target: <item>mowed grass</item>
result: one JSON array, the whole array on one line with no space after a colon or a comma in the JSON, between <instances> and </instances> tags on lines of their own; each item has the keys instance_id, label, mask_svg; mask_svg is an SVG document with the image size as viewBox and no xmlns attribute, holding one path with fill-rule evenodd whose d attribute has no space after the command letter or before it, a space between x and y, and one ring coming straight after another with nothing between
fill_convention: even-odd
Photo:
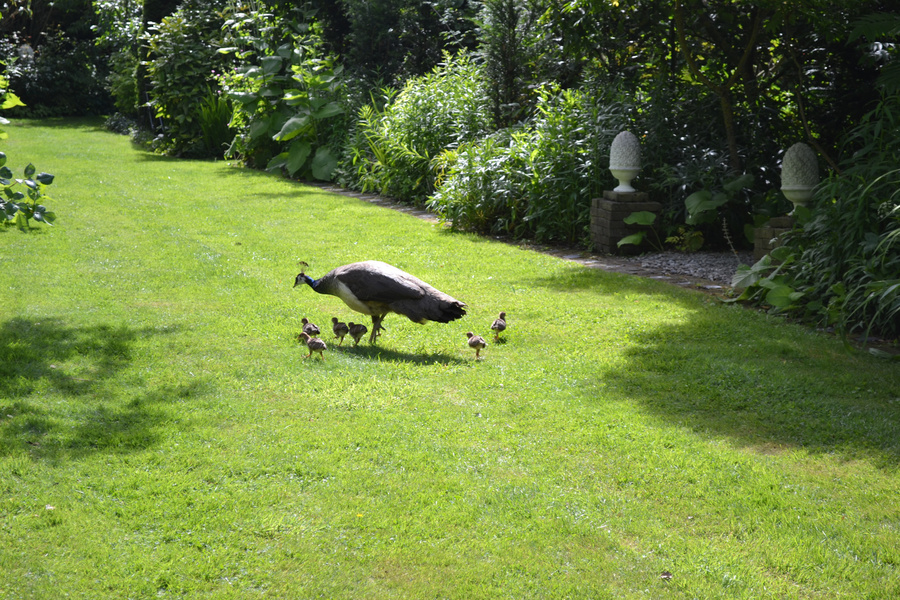
<instances>
[{"instance_id":1,"label":"mowed grass","mask_svg":"<svg viewBox=\"0 0 900 600\"><path fill-rule=\"evenodd\" d=\"M900 365L846 348L828 336L663 283L590 269L540 253L468 235L454 234L414 217L222 162L185 161L153 156L90 121L15 122L1 146L18 174L29 161L57 177L49 191L59 224L25 234L9 228L0 231L0 597L7 598L895 598L900 594ZM324 328L332 318L365 321L334 298L291 286L302 259L315 277L342 263L384 259L468 303L469 315L451 324L418 325L392 314L377 346L329 343L325 361L305 356L295 339L304 315ZM490 338L489 323L505 309L510 329L476 361L465 340L468 329Z\"/></svg>"}]
</instances>

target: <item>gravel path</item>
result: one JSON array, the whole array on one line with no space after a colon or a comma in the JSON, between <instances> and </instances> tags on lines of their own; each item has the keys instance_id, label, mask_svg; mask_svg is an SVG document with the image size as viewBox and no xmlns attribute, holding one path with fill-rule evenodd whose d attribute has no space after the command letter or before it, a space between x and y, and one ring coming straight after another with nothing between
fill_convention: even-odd
<instances>
[{"instance_id":1,"label":"gravel path","mask_svg":"<svg viewBox=\"0 0 900 600\"><path fill-rule=\"evenodd\" d=\"M753 265L753 252L740 252L736 255L731 252L697 252L693 253L663 252L629 259L639 264L641 268L660 272L670 275L685 275L730 286L734 274L739 264Z\"/></svg>"}]
</instances>

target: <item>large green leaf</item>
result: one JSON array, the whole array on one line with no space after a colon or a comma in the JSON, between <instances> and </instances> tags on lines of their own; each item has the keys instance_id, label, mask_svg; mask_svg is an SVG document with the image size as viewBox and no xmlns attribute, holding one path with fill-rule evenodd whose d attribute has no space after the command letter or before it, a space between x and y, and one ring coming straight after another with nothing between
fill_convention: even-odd
<instances>
[{"instance_id":1,"label":"large green leaf","mask_svg":"<svg viewBox=\"0 0 900 600\"><path fill-rule=\"evenodd\" d=\"M7 109L19 106L25 106L24 102L21 101L19 97L15 94L7 90L3 101L0 105L0 109Z\"/></svg>"},{"instance_id":2,"label":"large green leaf","mask_svg":"<svg viewBox=\"0 0 900 600\"><path fill-rule=\"evenodd\" d=\"M777 308L784 309L789 307L804 294L801 292L797 292L789 286L784 284L778 284L770 289L766 296L766 302Z\"/></svg>"},{"instance_id":3,"label":"large green leaf","mask_svg":"<svg viewBox=\"0 0 900 600\"><path fill-rule=\"evenodd\" d=\"M638 211L631 214L624 218L623 222L627 224L633 224L645 226L650 226L656 221L656 214L648 211Z\"/></svg>"},{"instance_id":4,"label":"large green leaf","mask_svg":"<svg viewBox=\"0 0 900 600\"><path fill-rule=\"evenodd\" d=\"M260 98L259 94L255 92L231 92L227 94L227 98L228 97L242 104L242 105L246 105L257 102Z\"/></svg>"},{"instance_id":5,"label":"large green leaf","mask_svg":"<svg viewBox=\"0 0 900 600\"><path fill-rule=\"evenodd\" d=\"M752 268L745 265L739 265L733 277L731 284L734 289L739 290L750 287L758 282L762 276L760 272Z\"/></svg>"},{"instance_id":6,"label":"large green leaf","mask_svg":"<svg viewBox=\"0 0 900 600\"><path fill-rule=\"evenodd\" d=\"M753 184L754 178L752 175L746 173L723 185L723 189L727 192L734 194Z\"/></svg>"},{"instance_id":7,"label":"large green leaf","mask_svg":"<svg viewBox=\"0 0 900 600\"><path fill-rule=\"evenodd\" d=\"M714 210L728 201L728 196L722 192L712 192L708 190L702 190L692 194L685 199L685 204L688 214L686 220L687 224L694 225L710 222L716 217Z\"/></svg>"},{"instance_id":8,"label":"large green leaf","mask_svg":"<svg viewBox=\"0 0 900 600\"><path fill-rule=\"evenodd\" d=\"M640 245L643 241L645 236L645 232L640 232L627 236L623 238L617 242L617 247L629 244Z\"/></svg>"},{"instance_id":9,"label":"large green leaf","mask_svg":"<svg viewBox=\"0 0 900 600\"><path fill-rule=\"evenodd\" d=\"M251 122L248 131L250 140L255 141L268 135L270 123L269 118L263 118Z\"/></svg>"},{"instance_id":10,"label":"large green leaf","mask_svg":"<svg viewBox=\"0 0 900 600\"><path fill-rule=\"evenodd\" d=\"M311 152L312 148L311 144L307 141L301 140L297 140L289 147L287 160L285 165L290 175L293 175L302 168Z\"/></svg>"},{"instance_id":11,"label":"large green leaf","mask_svg":"<svg viewBox=\"0 0 900 600\"><path fill-rule=\"evenodd\" d=\"M310 125L310 120L308 116L296 116L287 120L279 132L274 137L275 140L282 141L287 141L292 139L306 130Z\"/></svg>"},{"instance_id":12,"label":"large green leaf","mask_svg":"<svg viewBox=\"0 0 900 600\"><path fill-rule=\"evenodd\" d=\"M272 172L278 171L286 165L288 153L287 152L283 152L273 157L267 164L266 170Z\"/></svg>"},{"instance_id":13,"label":"large green leaf","mask_svg":"<svg viewBox=\"0 0 900 600\"><path fill-rule=\"evenodd\" d=\"M313 176L317 179L325 181L331 181L338 162L337 158L328 147L322 146L317 149L311 165Z\"/></svg>"},{"instance_id":14,"label":"large green leaf","mask_svg":"<svg viewBox=\"0 0 900 600\"><path fill-rule=\"evenodd\" d=\"M270 75L277 74L280 70L283 62L282 58L278 56L266 56L261 59L263 74Z\"/></svg>"}]
</instances>

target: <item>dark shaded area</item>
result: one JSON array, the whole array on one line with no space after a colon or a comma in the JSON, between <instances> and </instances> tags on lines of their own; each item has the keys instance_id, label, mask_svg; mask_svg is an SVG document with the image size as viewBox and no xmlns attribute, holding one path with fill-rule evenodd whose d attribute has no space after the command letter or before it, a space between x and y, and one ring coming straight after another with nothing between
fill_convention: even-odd
<instances>
[{"instance_id":1,"label":"dark shaded area","mask_svg":"<svg viewBox=\"0 0 900 600\"><path fill-rule=\"evenodd\" d=\"M370 360L385 362L407 363L421 365L442 364L440 365L463 364L467 362L456 356L439 352L435 353L413 353L394 350L377 346L367 345L365 341L354 347L351 340L348 336L343 347L329 341L328 352L346 352ZM314 355L306 360L319 360Z\"/></svg>"},{"instance_id":2,"label":"dark shaded area","mask_svg":"<svg viewBox=\"0 0 900 600\"><path fill-rule=\"evenodd\" d=\"M158 441L155 431L158 425L172 418L165 405L201 395L208 391L205 382L194 382L149 389L129 398L116 397L109 392L106 384L116 379L131 362L134 342L147 336L168 335L176 330L135 329L123 326L72 327L59 318L45 317L32 319L15 318L0 324L0 454L13 454L28 449L35 458L54 460L102 451L127 452L148 448ZM68 397L70 401L53 403L38 402L40 390L48 388ZM78 363L77 372L64 363Z\"/></svg>"},{"instance_id":3,"label":"dark shaded area","mask_svg":"<svg viewBox=\"0 0 900 600\"><path fill-rule=\"evenodd\" d=\"M745 308L725 305L710 297L700 308L685 293L658 291L652 283L640 279L575 268L557 277L537 277L534 283L562 291L575 288L597 290L599 313L603 294L645 293L647 303L657 298L689 307L684 322L647 328L637 320L628 328L626 356L630 367L597 372L596 385L638 403L664 423L687 427L711 438L727 437L736 444L767 453L800 447L812 453L832 454L847 460L866 458L883 470L900 467L900 362L877 359L838 344L825 336L793 325L751 326L733 313ZM805 337L822 336L821 345L813 347Z\"/></svg>"},{"instance_id":4,"label":"dark shaded area","mask_svg":"<svg viewBox=\"0 0 900 600\"><path fill-rule=\"evenodd\" d=\"M89 116L85 117L51 117L39 119L22 119L12 121L7 129L16 129L20 128L24 130L31 129L43 130L48 129L62 129L83 131L87 133L98 132L109 132L104 126L105 118L94 116Z\"/></svg>"}]
</instances>

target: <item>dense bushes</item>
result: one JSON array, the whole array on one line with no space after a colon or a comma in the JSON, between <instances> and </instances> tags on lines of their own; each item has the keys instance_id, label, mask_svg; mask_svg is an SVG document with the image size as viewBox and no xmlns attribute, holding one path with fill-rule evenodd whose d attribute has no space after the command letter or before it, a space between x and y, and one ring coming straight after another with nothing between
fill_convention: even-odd
<instances>
[{"instance_id":1,"label":"dense bushes","mask_svg":"<svg viewBox=\"0 0 900 600\"><path fill-rule=\"evenodd\" d=\"M575 90L555 90L547 88L541 93L537 114L528 124L498 133L447 152L438 161L442 174L441 184L429 206L439 211L454 227L522 237L578 243L586 243L591 200L614 183L608 169L608 149L613 138L626 124L625 110L620 102L600 94L590 94Z\"/></svg>"},{"instance_id":2,"label":"dense bushes","mask_svg":"<svg viewBox=\"0 0 900 600\"><path fill-rule=\"evenodd\" d=\"M224 2L200 2L192 0L183 3L177 11L149 30L145 38L149 51L148 73L152 84L151 105L157 118L162 119L165 135L161 141L161 148L172 154L192 156L221 155L223 147L207 147L203 129L218 128L222 123L204 124L200 108L218 94L213 77L216 69L223 61L218 49L223 21L215 9ZM221 112L212 112L211 117L221 119Z\"/></svg>"},{"instance_id":3,"label":"dense bushes","mask_svg":"<svg viewBox=\"0 0 900 600\"><path fill-rule=\"evenodd\" d=\"M323 53L319 34L310 24L309 16L295 9L283 18L257 11L237 12L226 22L228 47L222 51L234 55L237 66L220 76L221 85L235 106L231 123L237 133L228 153L250 165L271 170L283 170L290 176L330 180L337 166L339 150L346 136L343 68L335 65L333 57Z\"/></svg>"},{"instance_id":4,"label":"dense bushes","mask_svg":"<svg viewBox=\"0 0 900 600\"><path fill-rule=\"evenodd\" d=\"M0 60L5 60L9 67L8 73L9 85L23 101L25 105L9 110L10 117L30 117L34 118L91 114L102 114L110 108L109 96L103 86L105 75L104 66L98 59L96 50L91 42L72 38L59 31L46 36L35 49L25 43L15 44L15 38L6 39L0 48Z\"/></svg>"},{"instance_id":5,"label":"dense bushes","mask_svg":"<svg viewBox=\"0 0 900 600\"><path fill-rule=\"evenodd\" d=\"M900 99L895 95L887 98L855 128L847 143L855 151L848 155L840 175L832 174L817 193L815 209L803 227L795 233L788 246L798 257L787 272L791 286L803 293L803 310L847 332L868 331L892 337L900 336Z\"/></svg>"},{"instance_id":6,"label":"dense bushes","mask_svg":"<svg viewBox=\"0 0 900 600\"><path fill-rule=\"evenodd\" d=\"M387 104L380 110L374 104L361 107L357 127L347 152L348 159L355 169L347 175L345 182L363 189L378 191L406 202L423 204L434 190L435 176L432 160L444 150L456 148L489 132L491 122L487 100L479 67L466 53L455 57L446 55L445 61L429 74L411 79L395 97L391 92Z\"/></svg>"},{"instance_id":7,"label":"dense bushes","mask_svg":"<svg viewBox=\"0 0 900 600\"><path fill-rule=\"evenodd\" d=\"M786 237L785 245L751 267L743 267L735 277L735 284L744 290L740 297L770 308L774 312L788 313L835 328L845 334L857 333L879 335L894 338L900 336L900 167L900 98L895 95L888 97L855 128L848 139L841 173L832 172L819 187L811 207L796 209L798 227Z\"/></svg>"}]
</instances>

